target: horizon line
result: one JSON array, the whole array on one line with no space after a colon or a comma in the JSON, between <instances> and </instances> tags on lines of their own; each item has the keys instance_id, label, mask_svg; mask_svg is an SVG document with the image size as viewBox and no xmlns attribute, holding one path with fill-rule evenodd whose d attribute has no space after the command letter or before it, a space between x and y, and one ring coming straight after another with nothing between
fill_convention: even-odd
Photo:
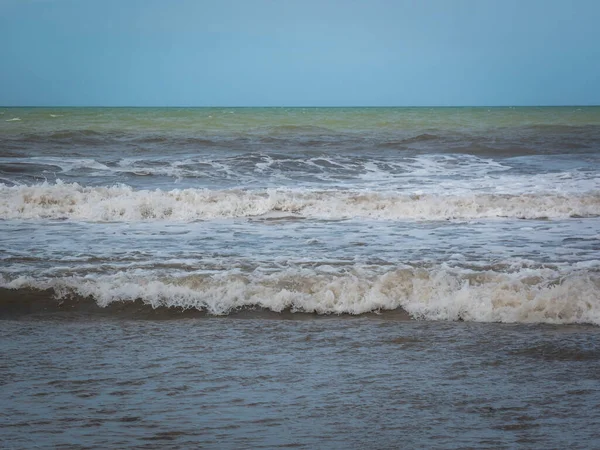
<instances>
[{"instance_id":1,"label":"horizon line","mask_svg":"<svg viewBox=\"0 0 600 450\"><path fill-rule=\"evenodd\" d=\"M354 108L432 108L531 108L586 107L600 107L600 104L549 104L547 105L386 105L375 105L363 106L359 105L347 106L309 106L287 105L282 106L270 105L243 106L213 105L184 106L182 105L148 105L144 106L136 105L41 105L0 105L0 108L37 108L41 109L46 108L177 108L181 109L220 108L246 109L271 108L292 108L296 109L305 108L315 109L322 108L337 108L341 109L345 108L349 109Z\"/></svg>"}]
</instances>

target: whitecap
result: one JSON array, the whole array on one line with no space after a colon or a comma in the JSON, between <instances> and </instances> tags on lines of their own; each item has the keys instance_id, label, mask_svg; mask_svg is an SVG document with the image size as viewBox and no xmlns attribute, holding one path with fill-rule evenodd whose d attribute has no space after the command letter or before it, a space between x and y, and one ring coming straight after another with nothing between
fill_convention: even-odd
<instances>
[{"instance_id":1,"label":"whitecap","mask_svg":"<svg viewBox=\"0 0 600 450\"><path fill-rule=\"evenodd\" d=\"M393 192L337 190L279 189L247 190L236 189L224 190L194 189L154 190L138 190L126 185L99 187L88 187L73 183L64 183L59 180L55 184L49 183L27 186L23 185L13 186L0 185L0 219L68 219L86 221L137 221L160 220L183 222L214 219L293 216L322 220L364 219L375 220L405 220L426 221L510 218L517 219L563 219L573 217L600 217L600 191L566 194L551 192L519 195L474 193L459 195L416 194L410 195ZM93 167L96 163L85 161L82 167Z\"/></svg>"},{"instance_id":2,"label":"whitecap","mask_svg":"<svg viewBox=\"0 0 600 450\"><path fill-rule=\"evenodd\" d=\"M191 274L167 278L142 270L104 275L77 276L58 278L37 278L29 276L18 276L12 279L0 276L0 287L11 289L52 289L57 299L73 296L94 298L99 306L105 307L113 303L140 300L153 307L171 307L202 310L214 315L224 315L241 308L258 307L280 312L285 310L323 314L357 314L402 308L415 319L486 322L571 324L576 323L600 324L600 279L597 271L569 270L560 272L546 268L530 269L524 268L514 273L487 271L476 272L444 266L430 268L398 267L383 273L374 273L359 267L340 274L327 265L313 269L291 269L274 272L257 270L248 274L228 272L209 274Z\"/></svg>"}]
</instances>

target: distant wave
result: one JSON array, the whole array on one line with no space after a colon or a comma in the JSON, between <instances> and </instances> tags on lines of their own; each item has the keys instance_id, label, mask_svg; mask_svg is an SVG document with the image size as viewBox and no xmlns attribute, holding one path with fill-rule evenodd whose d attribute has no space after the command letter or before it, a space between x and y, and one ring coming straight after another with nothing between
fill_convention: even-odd
<instances>
[{"instance_id":1,"label":"distant wave","mask_svg":"<svg viewBox=\"0 0 600 450\"><path fill-rule=\"evenodd\" d=\"M340 133L326 127L311 125L289 125L267 126L260 127L250 130L252 133L267 134L275 134L273 135L282 134L296 133L309 134L336 134Z\"/></svg>"},{"instance_id":2,"label":"distant wave","mask_svg":"<svg viewBox=\"0 0 600 450\"><path fill-rule=\"evenodd\" d=\"M517 322L565 324L578 323L600 324L600 274L596 271L575 271L563 273L548 269L524 269L514 273L506 273L490 271L478 272L442 267L427 269L401 267L382 274L373 274L356 270L343 274L330 273L325 268L288 270L269 274L258 272L250 274L225 273L213 275L190 275L173 278L159 278L150 274L122 272L110 275L40 279L23 276L11 279L0 277L0 287L24 294L31 290L49 290L57 300L72 298L92 298L99 306L104 307L140 301L153 308L161 307L199 310L220 316L244 308L262 308L276 312L286 311L325 314L361 314L370 312L402 309L416 319L513 323Z\"/></svg>"},{"instance_id":3,"label":"distant wave","mask_svg":"<svg viewBox=\"0 0 600 450\"><path fill-rule=\"evenodd\" d=\"M70 157L45 156L25 157L6 156L0 159L0 172L9 173L16 171L37 178L57 176L66 177L86 175L92 177L136 176L140 175L166 177L175 179L192 178L227 181L245 185L262 184L267 180L280 186L293 181L301 183L310 182L340 183L347 184L354 182L359 184L382 185L415 183L434 177L440 177L446 181L451 177L473 178L510 170L510 167L488 158L482 158L466 155L424 155L401 158L394 160L346 155L329 154L315 151L307 155L289 155L278 152L253 152L172 158L133 155L129 157L106 157L101 160L82 156Z\"/></svg>"},{"instance_id":4,"label":"distant wave","mask_svg":"<svg viewBox=\"0 0 600 450\"><path fill-rule=\"evenodd\" d=\"M516 194L410 195L390 192L339 190L270 189L253 191L239 190L178 189L167 191L159 190L137 190L125 185L106 187L86 187L72 182L28 186L14 186L0 185L0 219L66 219L86 221L146 221L151 220L184 221L247 217L260 217L277 214L328 220L359 218L378 220L425 220L505 218L537 219L541 218L553 219L600 216L600 191L567 194L551 193Z\"/></svg>"},{"instance_id":5,"label":"distant wave","mask_svg":"<svg viewBox=\"0 0 600 450\"><path fill-rule=\"evenodd\" d=\"M43 131L31 127L18 134L21 126L0 135L0 143L22 148L38 150L42 148L55 149L55 144L106 148L111 146L120 147L124 144L145 149L165 149L196 150L206 148L237 150L263 151L267 148L282 151L300 151L323 148L335 148L348 153L371 151L404 151L495 155L505 157L533 154L557 154L593 148L600 138L600 125L573 126L561 125L535 125L515 127L496 127L484 129L434 128L417 129L403 126L378 128L360 131L360 127L343 129L333 129L311 125L287 125L250 127L245 129L214 128L210 126L204 129L177 128L171 124L172 128L164 128L165 124L153 129L151 125L123 127L119 122L105 124L106 128L82 124L75 128L69 128L65 122L66 118L56 121L60 115L51 115L51 120L54 124L66 127ZM9 122L22 120L16 117L4 120Z\"/></svg>"}]
</instances>

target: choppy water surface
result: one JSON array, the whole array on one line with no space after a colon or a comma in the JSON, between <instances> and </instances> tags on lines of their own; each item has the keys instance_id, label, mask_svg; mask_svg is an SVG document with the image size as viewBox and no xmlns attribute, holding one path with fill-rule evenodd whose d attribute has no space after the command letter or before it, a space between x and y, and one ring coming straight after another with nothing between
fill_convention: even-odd
<instances>
[{"instance_id":1,"label":"choppy water surface","mask_svg":"<svg viewBox=\"0 0 600 450\"><path fill-rule=\"evenodd\" d=\"M8 447L59 445L159 446L162 438L177 446L201 441L214 447L299 445L338 448L344 443L397 448L401 437L409 447L593 446L598 419L591 411L597 406L597 326L600 320L600 108L444 108L38 109L0 109L0 310L3 334L2 399L9 406L0 421Z\"/></svg>"},{"instance_id":2,"label":"choppy water surface","mask_svg":"<svg viewBox=\"0 0 600 450\"><path fill-rule=\"evenodd\" d=\"M66 447L81 448L240 448L596 448L600 443L599 413L600 351L597 328L556 326L400 321L384 317L322 318L303 316L303 320L223 318L144 321L81 318L2 323L3 352L0 393L3 413L0 419L4 448Z\"/></svg>"}]
</instances>

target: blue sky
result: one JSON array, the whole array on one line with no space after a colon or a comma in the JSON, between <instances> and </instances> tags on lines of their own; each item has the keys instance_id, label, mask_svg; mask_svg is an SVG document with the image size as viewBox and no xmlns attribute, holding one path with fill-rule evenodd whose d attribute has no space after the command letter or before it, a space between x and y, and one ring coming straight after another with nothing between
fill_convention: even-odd
<instances>
[{"instance_id":1,"label":"blue sky","mask_svg":"<svg viewBox=\"0 0 600 450\"><path fill-rule=\"evenodd\" d=\"M0 105L87 106L399 106L600 104L600 1L596 0L243 0L0 0Z\"/></svg>"}]
</instances>

